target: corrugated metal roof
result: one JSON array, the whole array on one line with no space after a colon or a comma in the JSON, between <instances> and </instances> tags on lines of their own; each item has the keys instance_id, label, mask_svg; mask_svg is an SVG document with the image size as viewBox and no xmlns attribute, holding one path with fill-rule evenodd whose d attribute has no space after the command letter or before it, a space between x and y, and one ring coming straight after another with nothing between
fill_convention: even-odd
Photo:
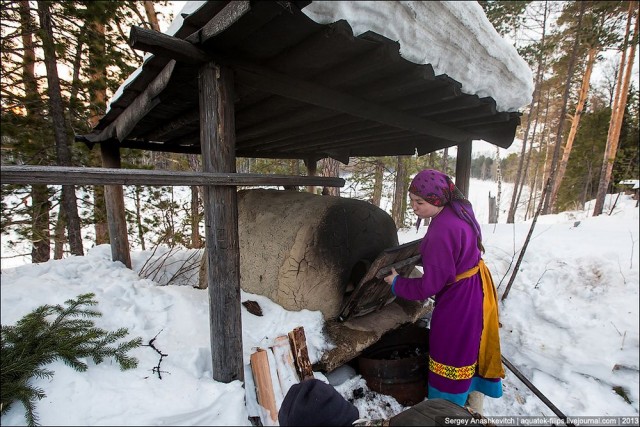
<instances>
[{"instance_id":1,"label":"corrugated metal roof","mask_svg":"<svg viewBox=\"0 0 640 427\"><path fill-rule=\"evenodd\" d=\"M521 113L497 111L495 100L462 93L460 84L446 75L435 75L431 66L411 63L400 56L398 43L371 32L355 36L346 20L324 25L315 23L299 10L310 2L230 2L210 1L185 19L175 37L188 40L213 57L224 58L234 72L235 95L236 153L238 157L293 158L316 160L331 156L346 163L349 157L423 154L468 141L482 139L504 148L511 146ZM91 134L84 136L89 141L152 150L199 153L198 66L170 60L166 57L154 56L145 62L140 72L122 92ZM123 120L133 112L135 121ZM145 111L134 111L144 104Z\"/></svg>"}]
</instances>

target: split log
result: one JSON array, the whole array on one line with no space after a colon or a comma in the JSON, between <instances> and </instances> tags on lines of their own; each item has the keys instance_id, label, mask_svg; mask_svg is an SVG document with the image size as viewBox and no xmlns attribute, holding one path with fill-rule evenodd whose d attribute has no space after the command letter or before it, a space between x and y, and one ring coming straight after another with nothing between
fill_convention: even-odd
<instances>
[{"instance_id":1,"label":"split log","mask_svg":"<svg viewBox=\"0 0 640 427\"><path fill-rule=\"evenodd\" d=\"M287 337L285 336L280 336L275 339L275 343L273 347L271 347L274 356L278 378L283 396L287 396L286 395L292 385L299 383L300 381L294 361L292 350Z\"/></svg>"},{"instance_id":2,"label":"split log","mask_svg":"<svg viewBox=\"0 0 640 427\"><path fill-rule=\"evenodd\" d=\"M268 351L263 349L259 349L250 356L250 363L256 389L257 398L259 405L268 410L271 420L275 422L278 417L278 410L276 406L276 402L269 363L268 358Z\"/></svg>"},{"instance_id":3,"label":"split log","mask_svg":"<svg viewBox=\"0 0 640 427\"><path fill-rule=\"evenodd\" d=\"M308 354L305 332L303 326L295 328L288 334L291 348L295 359L295 365L298 371L299 377L303 380L314 378L312 366Z\"/></svg>"}]
</instances>

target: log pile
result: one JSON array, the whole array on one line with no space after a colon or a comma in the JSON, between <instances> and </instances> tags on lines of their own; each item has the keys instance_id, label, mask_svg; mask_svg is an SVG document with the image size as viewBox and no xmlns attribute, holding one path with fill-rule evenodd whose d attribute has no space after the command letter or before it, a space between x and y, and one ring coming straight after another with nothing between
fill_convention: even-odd
<instances>
[{"instance_id":1,"label":"log pile","mask_svg":"<svg viewBox=\"0 0 640 427\"><path fill-rule=\"evenodd\" d=\"M303 327L297 327L285 336L277 337L274 341L273 345L265 349L259 347L250 357L250 364L256 390L257 403L267 411L269 419L262 419L262 425L274 425L278 419L278 412L286 394L291 386L306 379L313 378L313 372L307 349L306 338Z\"/></svg>"}]
</instances>

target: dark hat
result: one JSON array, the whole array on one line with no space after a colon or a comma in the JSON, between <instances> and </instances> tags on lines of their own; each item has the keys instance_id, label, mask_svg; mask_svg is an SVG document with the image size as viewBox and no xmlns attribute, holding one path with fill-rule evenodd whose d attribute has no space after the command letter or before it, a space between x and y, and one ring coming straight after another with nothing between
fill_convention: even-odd
<instances>
[{"instance_id":1,"label":"dark hat","mask_svg":"<svg viewBox=\"0 0 640 427\"><path fill-rule=\"evenodd\" d=\"M349 426L360 417L358 409L348 401L330 385L316 379L308 379L292 386L287 393L280 408L278 416L280 426Z\"/></svg>"}]
</instances>

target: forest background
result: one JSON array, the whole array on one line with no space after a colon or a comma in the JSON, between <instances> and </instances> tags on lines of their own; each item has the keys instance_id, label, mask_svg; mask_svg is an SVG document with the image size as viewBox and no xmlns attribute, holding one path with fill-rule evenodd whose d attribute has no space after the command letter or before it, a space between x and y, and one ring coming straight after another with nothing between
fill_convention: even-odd
<instances>
[{"instance_id":1,"label":"forest background","mask_svg":"<svg viewBox=\"0 0 640 427\"><path fill-rule=\"evenodd\" d=\"M638 178L639 114L637 61L638 27L638 1L479 1L496 30L511 42L532 69L535 86L532 102L522 112L522 122L513 146L508 151L495 148L474 152L471 177L515 184L507 214L501 221L513 223L517 206L526 206L525 221L537 212L543 214L582 209L587 201L596 199L593 215L601 215L606 194L620 191L619 181ZM143 57L128 45L128 31L132 25L164 31L176 12L169 1L68 1L62 2L1 0L1 165L22 165L101 166L100 150L75 141L74 136L86 134L106 112L108 101L127 77L142 63ZM35 263L84 253L87 246L109 243L103 186L53 186L35 185L2 185L1 226L5 246L25 247L17 243L30 242L31 253L2 253L2 259L25 256ZM201 188L190 187L190 203L178 203L173 187L125 186L130 244L143 250L160 245L190 248L203 248ZM320 163L323 176L349 176L350 185L357 185L363 198L388 210L399 229L410 225L406 194L410 178L422 168L438 168L453 176L455 171L455 147L421 156L351 158L348 166L327 158ZM122 167L169 170L202 170L199 156L121 149ZM301 175L307 174L302 161L238 158L237 172ZM328 188L329 194L340 195L340 188ZM383 199L393 200L389 208L380 205ZM144 215L159 208L161 216Z\"/></svg>"}]
</instances>

